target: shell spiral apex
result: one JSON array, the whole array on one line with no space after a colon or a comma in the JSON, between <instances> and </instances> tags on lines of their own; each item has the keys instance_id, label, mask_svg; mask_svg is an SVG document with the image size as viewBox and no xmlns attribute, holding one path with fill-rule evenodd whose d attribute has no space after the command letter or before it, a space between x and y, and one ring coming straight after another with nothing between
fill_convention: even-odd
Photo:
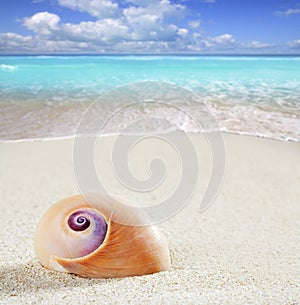
<instances>
[{"instance_id":1,"label":"shell spiral apex","mask_svg":"<svg viewBox=\"0 0 300 305\"><path fill-rule=\"evenodd\" d=\"M87 202L82 195L76 195L62 200L51 207L43 216L38 224L35 235L35 252L40 262L44 267L58 271L72 273L85 277L95 277L99 278L120 277L150 274L168 269L170 264L169 250L163 238L156 228L152 226L138 226L119 223L111 216L118 212L118 206L117 201L102 195L91 202ZM121 214L128 213L128 219L137 219L142 216L123 208Z\"/></svg>"}]
</instances>

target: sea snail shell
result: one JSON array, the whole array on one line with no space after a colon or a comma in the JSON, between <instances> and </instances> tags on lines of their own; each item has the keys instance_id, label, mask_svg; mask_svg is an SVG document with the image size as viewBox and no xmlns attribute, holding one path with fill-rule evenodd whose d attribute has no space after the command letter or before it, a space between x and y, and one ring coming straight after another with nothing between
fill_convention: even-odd
<instances>
[{"instance_id":1,"label":"sea snail shell","mask_svg":"<svg viewBox=\"0 0 300 305\"><path fill-rule=\"evenodd\" d=\"M116 202L110 198L103 196L92 202L87 203L81 195L76 195L59 201L48 210L41 219L37 227L35 237L35 251L40 262L44 267L58 271L72 273L85 277L95 277L99 278L120 277L150 274L168 269L170 264L169 251L164 240L155 227L151 226L144 226L124 225L112 219L116 209ZM139 219L140 215L134 215L131 210L127 218ZM125 208L121 213L129 213Z\"/></svg>"}]
</instances>

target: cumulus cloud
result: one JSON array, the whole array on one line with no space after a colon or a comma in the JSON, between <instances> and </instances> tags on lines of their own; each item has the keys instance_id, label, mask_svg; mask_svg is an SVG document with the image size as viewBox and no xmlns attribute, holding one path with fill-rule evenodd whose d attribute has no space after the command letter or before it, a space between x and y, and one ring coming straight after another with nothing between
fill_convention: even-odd
<instances>
[{"instance_id":1,"label":"cumulus cloud","mask_svg":"<svg viewBox=\"0 0 300 305\"><path fill-rule=\"evenodd\" d=\"M130 38L128 27L118 20L110 19L104 19L94 22L82 22L78 24L72 24L68 23L60 25L58 34L56 33L61 39L65 39L73 41L86 41L102 43L104 44L109 42L113 42L117 40L123 39L125 40Z\"/></svg>"},{"instance_id":2,"label":"cumulus cloud","mask_svg":"<svg viewBox=\"0 0 300 305\"><path fill-rule=\"evenodd\" d=\"M193 33L193 39L191 43L187 45L187 49L193 52L203 52L222 53L226 53L232 51L236 52L237 50L242 53L245 52L250 52L258 50L261 51L268 50L272 45L266 43L262 43L258 41L243 42L239 41L232 35L227 33L220 35L211 37L205 36L201 34L196 32L197 33Z\"/></svg>"},{"instance_id":3,"label":"cumulus cloud","mask_svg":"<svg viewBox=\"0 0 300 305\"><path fill-rule=\"evenodd\" d=\"M197 52L202 51L213 51L230 49L234 47L237 47L238 44L232 35L228 34L228 33L217 36L211 37L204 37L200 34L198 33L194 33L193 36L193 40L191 44L188 47L189 50Z\"/></svg>"},{"instance_id":4,"label":"cumulus cloud","mask_svg":"<svg viewBox=\"0 0 300 305\"><path fill-rule=\"evenodd\" d=\"M186 8L184 5L173 3L169 0L154 0L144 1L142 0L138 1L133 2L138 5L137 7L140 13L146 14L150 13L159 15L161 19L164 19L170 17L178 17L183 16L183 12L184 12ZM131 2L133 1L128 1Z\"/></svg>"},{"instance_id":5,"label":"cumulus cloud","mask_svg":"<svg viewBox=\"0 0 300 305\"><path fill-rule=\"evenodd\" d=\"M232 35L228 34L223 34L212 38L212 41L218 44L231 44L235 42L235 40Z\"/></svg>"},{"instance_id":6,"label":"cumulus cloud","mask_svg":"<svg viewBox=\"0 0 300 305\"><path fill-rule=\"evenodd\" d=\"M107 0L58 0L58 3L62 6L69 8L73 10L77 10L83 12L85 12L93 16L100 18L110 18L115 16L118 12L118 5L115 1Z\"/></svg>"},{"instance_id":7,"label":"cumulus cloud","mask_svg":"<svg viewBox=\"0 0 300 305\"><path fill-rule=\"evenodd\" d=\"M9 33L0 33L0 50L13 50L18 48L21 46L26 49L26 48L30 48L32 44L31 45L33 38L30 36L24 36L13 33L7 32Z\"/></svg>"},{"instance_id":8,"label":"cumulus cloud","mask_svg":"<svg viewBox=\"0 0 300 305\"><path fill-rule=\"evenodd\" d=\"M76 24L68 23L60 23L60 19L58 15L45 12L41 12L29 17L25 18L23 24L29 29L42 36L45 38L52 38L55 36L55 40L64 39L68 39L73 41L88 40L92 41L96 40L103 41L110 41L116 38L122 37L126 39L128 30L127 26L123 24L120 20L107 18L93 22L89 21Z\"/></svg>"},{"instance_id":9,"label":"cumulus cloud","mask_svg":"<svg viewBox=\"0 0 300 305\"><path fill-rule=\"evenodd\" d=\"M24 25L29 29L39 34L44 35L48 35L52 33L57 27L60 21L60 17L58 15L46 12L41 12L36 14L31 17L26 17L24 20Z\"/></svg>"},{"instance_id":10,"label":"cumulus cloud","mask_svg":"<svg viewBox=\"0 0 300 305\"><path fill-rule=\"evenodd\" d=\"M142 40L140 41L153 40L159 41L163 40L170 41L176 39L176 35L178 32L178 28L172 21L177 18L179 18L183 15L185 8L183 5L171 3L169 0L151 0L147 1L141 0L128 0L126 1L133 5L123 9L124 22L126 22L132 31L132 36L134 40Z\"/></svg>"},{"instance_id":11,"label":"cumulus cloud","mask_svg":"<svg viewBox=\"0 0 300 305\"><path fill-rule=\"evenodd\" d=\"M246 43L237 41L233 36L228 33L213 37L207 37L197 33L189 33L189 31L183 28L177 29L176 35L177 39L168 41L164 40L146 40L148 41L135 40L131 35L127 28L123 28L124 36L128 35L128 39L121 40L119 37L118 23L115 24L115 33L111 28L108 23L105 24L98 21L99 32L93 31L94 25L87 22L81 23L77 25L67 24L61 24L60 38L50 39L46 36L33 37L31 36L23 36L13 33L6 33L0 34L0 52L5 53L25 52L42 53L126 53L130 52L135 53L172 53L177 51L182 52L200 52L225 53L232 50L238 50L247 52L253 50L268 50L272 45L255 41ZM289 43L291 50L299 50L300 46L300 39ZM111 32L106 34L105 28L110 28Z\"/></svg>"},{"instance_id":12,"label":"cumulus cloud","mask_svg":"<svg viewBox=\"0 0 300 305\"><path fill-rule=\"evenodd\" d=\"M162 52L166 53L183 52L226 52L232 50L263 50L269 48L268 44L256 41L240 42L230 32L211 37L203 34L200 22L197 18L190 20L186 25L185 18L189 12L184 5L176 3L170 0L122 0L119 5L116 0L55 0L63 7L87 13L94 17L91 21L85 21L77 23L64 23L57 14L49 12L39 12L23 19L23 25L28 29L33 32L31 36L24 36L13 33L0 33L0 52L5 53L29 52L38 53L116 53L157 53ZM292 41L290 47L296 49L297 43ZM201 2L215 2L209 0Z\"/></svg>"},{"instance_id":13,"label":"cumulus cloud","mask_svg":"<svg viewBox=\"0 0 300 305\"><path fill-rule=\"evenodd\" d=\"M6 53L24 53L28 52L33 53L53 53L60 52L63 50L69 52L74 52L90 50L97 50L94 46L86 42L79 42L63 40L61 41L45 40L30 36L24 36L13 33L0 33L0 52L5 54Z\"/></svg>"},{"instance_id":14,"label":"cumulus cloud","mask_svg":"<svg viewBox=\"0 0 300 305\"><path fill-rule=\"evenodd\" d=\"M100 18L96 21L81 22L77 24L65 23L61 23L58 15L46 12L38 13L30 17L26 17L23 24L38 35L40 39L44 39L58 41L69 40L67 41L91 42L97 45L106 45L111 43L130 41L173 41L180 37L187 36L188 30L184 28L180 28L172 21L180 17L185 8L183 5L171 3L169 0L152 0L148 1L138 0L127 0L131 5L125 8L118 9L118 18ZM94 15L100 16L99 10L95 12L93 8L97 7L104 3L110 7L119 8L112 1L94 0L90 1L90 6L87 5L83 7L87 11L93 10ZM81 10L77 7L84 4L85 0L76 1L74 0L59 0L62 5Z\"/></svg>"}]
</instances>

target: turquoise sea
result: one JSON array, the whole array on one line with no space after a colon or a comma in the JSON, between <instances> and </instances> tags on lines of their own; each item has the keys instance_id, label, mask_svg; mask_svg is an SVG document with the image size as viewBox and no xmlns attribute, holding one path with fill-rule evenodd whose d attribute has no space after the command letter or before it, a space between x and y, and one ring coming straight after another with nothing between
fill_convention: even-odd
<instances>
[{"instance_id":1,"label":"turquoise sea","mask_svg":"<svg viewBox=\"0 0 300 305\"><path fill-rule=\"evenodd\" d=\"M183 87L197 94L201 102L205 103L217 121L221 130L237 133L263 136L276 139L300 141L300 56L219 56L123 55L104 56L0 56L0 140L44 139L71 136L76 133L78 123L87 107L104 93L121 85L139 81L152 80L170 82ZM103 120L109 111L109 104L103 104L103 110L94 119ZM191 125L185 123L180 126L184 131L197 131ZM116 121L110 132L118 132L120 127ZM198 105L192 104L190 111L196 113ZM156 126L158 132L163 131L163 126ZM98 102L101 110L101 98ZM139 111L146 111L140 108Z\"/></svg>"}]
</instances>

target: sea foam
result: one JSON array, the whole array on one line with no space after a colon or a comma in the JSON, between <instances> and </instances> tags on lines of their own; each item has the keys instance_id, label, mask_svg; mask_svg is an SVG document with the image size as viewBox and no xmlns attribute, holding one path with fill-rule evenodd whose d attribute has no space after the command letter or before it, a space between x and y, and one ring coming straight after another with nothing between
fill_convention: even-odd
<instances>
[{"instance_id":1,"label":"sea foam","mask_svg":"<svg viewBox=\"0 0 300 305\"><path fill-rule=\"evenodd\" d=\"M12 71L18 68L19 67L14 65L0 64L0 71Z\"/></svg>"}]
</instances>

